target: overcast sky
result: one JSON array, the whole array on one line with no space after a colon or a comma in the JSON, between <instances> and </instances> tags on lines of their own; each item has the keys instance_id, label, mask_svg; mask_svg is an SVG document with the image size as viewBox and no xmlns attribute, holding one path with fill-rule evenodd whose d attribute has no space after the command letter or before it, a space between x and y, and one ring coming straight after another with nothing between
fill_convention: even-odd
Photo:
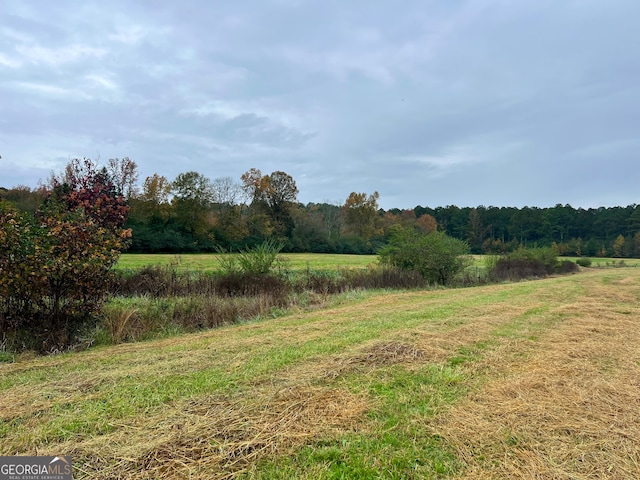
<instances>
[{"instance_id":1,"label":"overcast sky","mask_svg":"<svg viewBox=\"0 0 640 480\"><path fill-rule=\"evenodd\" d=\"M426 206L552 206L559 203L585 208L640 203L640 0L376 0L132 1L0 0L0 186L35 185L52 171L60 171L71 157L90 157L104 163L112 157L135 159L143 178L156 172L172 180L178 173L194 170L212 179L229 176L237 179L252 166L267 174L280 169L291 175L298 185L300 202L344 203L350 192L379 192L382 208Z\"/></svg>"}]
</instances>

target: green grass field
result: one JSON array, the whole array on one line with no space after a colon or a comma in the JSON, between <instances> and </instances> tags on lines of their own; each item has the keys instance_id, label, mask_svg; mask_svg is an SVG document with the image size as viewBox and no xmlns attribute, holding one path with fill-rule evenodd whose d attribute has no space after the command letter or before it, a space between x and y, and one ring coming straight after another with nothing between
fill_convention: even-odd
<instances>
[{"instance_id":1,"label":"green grass field","mask_svg":"<svg viewBox=\"0 0 640 480\"><path fill-rule=\"evenodd\" d=\"M625 258L626 259L618 258L609 258L593 257L589 257L592 263L591 268L611 268L624 266L629 267L636 267L640 266L640 259L632 258L633 259ZM562 260L566 260L575 261L580 257L558 257Z\"/></svg>"},{"instance_id":2,"label":"green grass field","mask_svg":"<svg viewBox=\"0 0 640 480\"><path fill-rule=\"evenodd\" d=\"M640 269L588 269L579 274L536 281L461 289L351 294L341 297L329 308L162 340L97 348L85 352L33 358L22 356L14 363L0 364L0 455L72 455L75 478L168 478L361 479L502 478L640 478L640 356L640 305Z\"/></svg>"},{"instance_id":3,"label":"green grass field","mask_svg":"<svg viewBox=\"0 0 640 480\"><path fill-rule=\"evenodd\" d=\"M219 269L217 258L220 254L122 254L116 266L116 270L133 270L156 265L172 265L180 270L187 271L213 272ZM378 255L317 254L309 253L287 253L281 255L287 268L294 272L302 272L308 269L312 271L327 271L339 269L364 268L372 264L376 264L378 260ZM620 259L591 257L593 268L604 268L620 266L635 267L640 266L640 259ZM484 270L486 255L472 255L473 263L472 268ZM559 257L560 260L576 261L578 257Z\"/></svg>"},{"instance_id":4,"label":"green grass field","mask_svg":"<svg viewBox=\"0 0 640 480\"><path fill-rule=\"evenodd\" d=\"M182 254L178 255L166 254L122 254L116 268L120 270L137 269L152 265L173 265L182 270L212 272L219 269L217 258L219 254ZM377 255L361 255L288 253L281 255L287 267L293 271L316 270L334 270L338 268L366 268L369 264L377 262Z\"/></svg>"}]
</instances>

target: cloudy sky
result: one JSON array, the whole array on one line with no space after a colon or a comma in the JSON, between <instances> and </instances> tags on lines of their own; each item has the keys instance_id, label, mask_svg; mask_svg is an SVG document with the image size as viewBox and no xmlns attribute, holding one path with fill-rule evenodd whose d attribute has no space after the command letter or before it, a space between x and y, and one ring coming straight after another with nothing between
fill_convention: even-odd
<instances>
[{"instance_id":1,"label":"cloudy sky","mask_svg":"<svg viewBox=\"0 0 640 480\"><path fill-rule=\"evenodd\" d=\"M577 208L640 204L640 1L634 0L331 0L317 1L291 0L71 1L0 0L0 186L33 186L76 156L101 160L129 157L138 163L142 177L158 173L172 180L178 173L195 170L211 178L237 178L252 166L267 174L280 169L295 178L301 202L343 203L350 192L379 192L382 208L425 206L550 206L568 203Z\"/></svg>"}]
</instances>

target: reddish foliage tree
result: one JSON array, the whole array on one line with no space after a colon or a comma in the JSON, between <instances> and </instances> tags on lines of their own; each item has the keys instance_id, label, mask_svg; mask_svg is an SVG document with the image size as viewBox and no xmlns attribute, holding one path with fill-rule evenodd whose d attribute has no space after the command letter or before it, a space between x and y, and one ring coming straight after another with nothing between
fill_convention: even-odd
<instances>
[{"instance_id":1,"label":"reddish foliage tree","mask_svg":"<svg viewBox=\"0 0 640 480\"><path fill-rule=\"evenodd\" d=\"M65 204L68 211L83 210L85 214L98 223L110 228L120 228L125 225L129 209L124 197L114 184L105 167L100 169L91 159L73 159L66 167L64 175L57 177L53 177L50 181L50 197Z\"/></svg>"},{"instance_id":2,"label":"reddish foliage tree","mask_svg":"<svg viewBox=\"0 0 640 480\"><path fill-rule=\"evenodd\" d=\"M0 204L0 303L0 332L14 336L18 347L34 348L43 351L65 348L74 342L73 335L82 326L95 319L104 300L105 284L109 281L112 267L117 260L120 252L127 247L131 232L124 228L128 211L122 196L117 193L104 171L95 169L91 161L74 161L66 169L63 182L54 179L53 187L40 209L35 213L17 211L8 204Z\"/></svg>"}]
</instances>

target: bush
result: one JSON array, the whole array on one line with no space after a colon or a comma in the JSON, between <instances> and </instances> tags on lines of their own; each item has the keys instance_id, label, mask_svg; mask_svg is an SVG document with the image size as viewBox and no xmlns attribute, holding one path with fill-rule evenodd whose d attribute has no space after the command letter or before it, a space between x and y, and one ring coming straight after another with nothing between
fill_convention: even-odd
<instances>
[{"instance_id":1,"label":"bush","mask_svg":"<svg viewBox=\"0 0 640 480\"><path fill-rule=\"evenodd\" d=\"M388 245L379 250L381 264L391 265L404 270L419 272L426 281L435 284L447 285L471 263L471 258L468 254L469 248L466 242L450 237L442 232L433 232L425 235L406 228L396 228Z\"/></svg>"},{"instance_id":2,"label":"bush","mask_svg":"<svg viewBox=\"0 0 640 480\"><path fill-rule=\"evenodd\" d=\"M545 266L535 259L513 258L504 257L497 261L495 267L487 274L492 281L515 281L532 278L541 278L547 276L549 272Z\"/></svg>"},{"instance_id":3,"label":"bush","mask_svg":"<svg viewBox=\"0 0 640 480\"><path fill-rule=\"evenodd\" d=\"M555 269L555 272L561 274L565 274L574 273L578 271L579 269L577 263L568 260L564 260L557 265Z\"/></svg>"},{"instance_id":4,"label":"bush","mask_svg":"<svg viewBox=\"0 0 640 480\"><path fill-rule=\"evenodd\" d=\"M522 260L533 261L541 265L549 274L553 272L558 262L556 249L550 247L536 248L527 248L521 247L506 255L506 258L513 260Z\"/></svg>"},{"instance_id":5,"label":"bush","mask_svg":"<svg viewBox=\"0 0 640 480\"><path fill-rule=\"evenodd\" d=\"M494 281L515 281L530 278L540 278L554 273L558 267L557 254L553 248L519 248L519 249L499 258L488 273L489 278Z\"/></svg>"},{"instance_id":6,"label":"bush","mask_svg":"<svg viewBox=\"0 0 640 480\"><path fill-rule=\"evenodd\" d=\"M284 245L284 243L269 239L253 248L241 251L238 256L238 260L242 272L246 274L259 275L264 275L270 272L274 266L280 252Z\"/></svg>"},{"instance_id":7,"label":"bush","mask_svg":"<svg viewBox=\"0 0 640 480\"><path fill-rule=\"evenodd\" d=\"M591 267L592 263L592 261L590 258L586 257L581 257L576 260L576 264L582 267Z\"/></svg>"},{"instance_id":8,"label":"bush","mask_svg":"<svg viewBox=\"0 0 640 480\"><path fill-rule=\"evenodd\" d=\"M75 334L88 324L95 321L102 305L113 266L122 250L127 246L130 232L122 228L126 220L128 210L122 198L118 196L105 173L92 170L89 163L85 170L81 170L76 161L74 183L56 183L39 210L35 212L18 212L8 204L0 204L0 309L0 331L11 338L14 349L27 348L42 351L58 351L73 345Z\"/></svg>"},{"instance_id":9,"label":"bush","mask_svg":"<svg viewBox=\"0 0 640 480\"><path fill-rule=\"evenodd\" d=\"M125 241L125 237L96 223L81 211L67 212L55 205L48 205L46 209L35 215L28 213L18 213L5 207L0 210L0 249L3 253L0 257L0 328L3 332L16 334L20 331L20 347L43 351L60 350L69 346L77 329L84 324L91 321L98 312L104 299L105 285L109 280L111 267L116 261Z\"/></svg>"}]
</instances>

